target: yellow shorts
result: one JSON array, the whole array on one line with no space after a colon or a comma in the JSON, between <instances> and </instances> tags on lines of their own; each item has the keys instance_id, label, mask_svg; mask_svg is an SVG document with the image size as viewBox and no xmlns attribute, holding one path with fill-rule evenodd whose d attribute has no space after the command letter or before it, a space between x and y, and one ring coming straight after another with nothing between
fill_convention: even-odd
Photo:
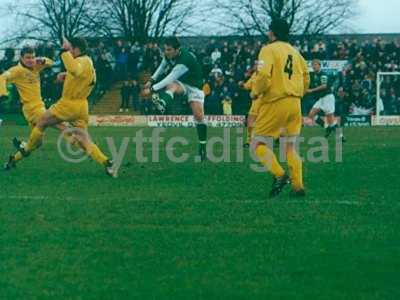
<instances>
[{"instance_id":1,"label":"yellow shorts","mask_svg":"<svg viewBox=\"0 0 400 300\"><path fill-rule=\"evenodd\" d=\"M62 99L52 106L49 110L51 114L62 121L71 123L72 126L79 128L86 129L88 126L89 118L89 114L88 101L84 100L68 100Z\"/></svg>"},{"instance_id":2,"label":"yellow shorts","mask_svg":"<svg viewBox=\"0 0 400 300\"><path fill-rule=\"evenodd\" d=\"M250 116L257 116L258 114L261 103L261 101L259 100L253 100L251 106L251 107L248 114Z\"/></svg>"},{"instance_id":3,"label":"yellow shorts","mask_svg":"<svg viewBox=\"0 0 400 300\"><path fill-rule=\"evenodd\" d=\"M34 127L39 121L42 117L46 111L45 104L42 102L34 104L25 104L22 109L24 117L31 127Z\"/></svg>"},{"instance_id":4,"label":"yellow shorts","mask_svg":"<svg viewBox=\"0 0 400 300\"><path fill-rule=\"evenodd\" d=\"M290 98L286 98L270 103L260 103L258 115L256 121L255 132L255 136L266 137L271 137L276 139L282 136L289 137L295 137L300 135L302 126L301 103L301 99L292 97Z\"/></svg>"}]
</instances>

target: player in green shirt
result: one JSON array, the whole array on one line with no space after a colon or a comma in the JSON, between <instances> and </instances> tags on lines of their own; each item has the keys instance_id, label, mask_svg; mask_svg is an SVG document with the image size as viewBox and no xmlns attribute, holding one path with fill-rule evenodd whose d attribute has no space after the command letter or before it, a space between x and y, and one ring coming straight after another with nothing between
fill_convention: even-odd
<instances>
[{"instance_id":1,"label":"player in green shirt","mask_svg":"<svg viewBox=\"0 0 400 300\"><path fill-rule=\"evenodd\" d=\"M181 47L179 40L175 37L167 39L164 44L164 53L165 57L156 72L152 76L150 81L145 85L144 96L148 96L152 95L153 99L160 111L165 111L167 105L174 99L175 95L184 95L188 99L196 124L200 144L199 148L199 152L202 162L207 158L206 150L207 136L207 126L204 119L204 104L205 96L202 89L203 83L203 79L202 68L195 55L187 49Z\"/></svg>"},{"instance_id":2,"label":"player in green shirt","mask_svg":"<svg viewBox=\"0 0 400 300\"><path fill-rule=\"evenodd\" d=\"M309 114L309 118L316 121L315 122L325 128L325 122L320 118L319 114L322 112L325 114L327 120L326 135L324 136L329 137L339 126L336 121L335 114L335 97L332 90L332 79L325 73L321 69L321 60L314 59L312 64L314 72L310 74L311 83L310 88L307 93L317 100ZM345 140L342 134L341 136L342 140Z\"/></svg>"}]
</instances>

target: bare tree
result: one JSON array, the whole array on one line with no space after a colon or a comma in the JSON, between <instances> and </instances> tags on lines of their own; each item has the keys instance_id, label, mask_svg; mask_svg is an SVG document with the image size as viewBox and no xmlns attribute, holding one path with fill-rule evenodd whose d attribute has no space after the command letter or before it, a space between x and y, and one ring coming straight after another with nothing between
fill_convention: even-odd
<instances>
[{"instance_id":1,"label":"bare tree","mask_svg":"<svg viewBox=\"0 0 400 300\"><path fill-rule=\"evenodd\" d=\"M94 19L94 12L93 8L97 1L95 0L42 0L32 1L22 0L10 5L8 10L16 16L15 24L18 24L10 36L6 41L16 41L29 39L32 40L50 40L54 42L60 42L64 36L71 37L79 35L86 36L95 36L99 32L93 31L94 25L92 20Z\"/></svg>"},{"instance_id":2,"label":"bare tree","mask_svg":"<svg viewBox=\"0 0 400 300\"><path fill-rule=\"evenodd\" d=\"M338 28L348 20L355 16L358 0L326 0L322 1L308 0L232 0L228 1L224 0L216 0L215 4L220 13L224 15L224 26L232 30L233 32L247 35L258 34L264 35L268 29L268 25L272 19L282 18L287 20L291 28L291 31L298 34L313 35L323 34Z\"/></svg>"},{"instance_id":3,"label":"bare tree","mask_svg":"<svg viewBox=\"0 0 400 300\"><path fill-rule=\"evenodd\" d=\"M101 0L97 19L100 27L104 24L110 35L122 37L132 40L143 42L151 38L158 38L170 34L176 34L184 32L194 24L189 22L189 17L193 12L194 0Z\"/></svg>"}]
</instances>

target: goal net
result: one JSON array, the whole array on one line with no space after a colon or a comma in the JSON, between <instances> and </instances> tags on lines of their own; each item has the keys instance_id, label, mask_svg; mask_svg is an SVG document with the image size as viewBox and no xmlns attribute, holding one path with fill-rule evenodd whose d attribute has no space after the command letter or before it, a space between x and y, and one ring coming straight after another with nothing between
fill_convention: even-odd
<instances>
[{"instance_id":1,"label":"goal net","mask_svg":"<svg viewBox=\"0 0 400 300\"><path fill-rule=\"evenodd\" d=\"M377 75L376 106L376 114L372 121L373 125L393 125L400 126L400 72L378 72Z\"/></svg>"}]
</instances>

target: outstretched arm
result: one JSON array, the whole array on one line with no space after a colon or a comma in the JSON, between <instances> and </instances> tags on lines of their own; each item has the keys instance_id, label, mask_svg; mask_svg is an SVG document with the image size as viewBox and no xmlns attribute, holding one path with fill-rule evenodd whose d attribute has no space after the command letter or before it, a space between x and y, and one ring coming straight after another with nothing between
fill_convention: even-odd
<instances>
[{"instance_id":1,"label":"outstretched arm","mask_svg":"<svg viewBox=\"0 0 400 300\"><path fill-rule=\"evenodd\" d=\"M252 94L256 96L267 92L270 87L273 67L273 61L274 59L273 54L269 47L267 47L262 49L259 56L257 73L256 74L252 88Z\"/></svg>"},{"instance_id":2,"label":"outstretched arm","mask_svg":"<svg viewBox=\"0 0 400 300\"><path fill-rule=\"evenodd\" d=\"M82 67L78 60L73 58L72 54L68 51L63 53L62 52L61 58L63 62L67 72L71 74L75 77L79 77L81 75L82 71Z\"/></svg>"},{"instance_id":3,"label":"outstretched arm","mask_svg":"<svg viewBox=\"0 0 400 300\"><path fill-rule=\"evenodd\" d=\"M165 71L165 70L167 66L167 62L165 58L164 58L161 63L157 70L155 72L152 76L152 78L151 76L152 81L157 81Z\"/></svg>"},{"instance_id":4,"label":"outstretched arm","mask_svg":"<svg viewBox=\"0 0 400 300\"><path fill-rule=\"evenodd\" d=\"M154 84L152 89L155 91L158 91L166 87L170 84L176 81L182 76L189 71L188 67L182 64L177 64L172 70L170 74L161 81L155 85Z\"/></svg>"},{"instance_id":5,"label":"outstretched arm","mask_svg":"<svg viewBox=\"0 0 400 300\"><path fill-rule=\"evenodd\" d=\"M78 60L74 58L71 52L72 48L72 46L70 42L64 37L63 40L63 44L62 46L63 52L61 55L61 59L63 62L67 72L68 73L75 77L79 77L81 75L82 71L82 67Z\"/></svg>"},{"instance_id":6,"label":"outstretched arm","mask_svg":"<svg viewBox=\"0 0 400 300\"><path fill-rule=\"evenodd\" d=\"M11 83L17 78L19 74L17 69L14 67L6 71L2 74L0 76L0 97L9 95L8 94L7 85L7 83Z\"/></svg>"},{"instance_id":7,"label":"outstretched arm","mask_svg":"<svg viewBox=\"0 0 400 300\"><path fill-rule=\"evenodd\" d=\"M40 57L36 59L36 69L40 71L44 70L44 69L52 67L54 65L54 61L46 57Z\"/></svg>"}]
</instances>

